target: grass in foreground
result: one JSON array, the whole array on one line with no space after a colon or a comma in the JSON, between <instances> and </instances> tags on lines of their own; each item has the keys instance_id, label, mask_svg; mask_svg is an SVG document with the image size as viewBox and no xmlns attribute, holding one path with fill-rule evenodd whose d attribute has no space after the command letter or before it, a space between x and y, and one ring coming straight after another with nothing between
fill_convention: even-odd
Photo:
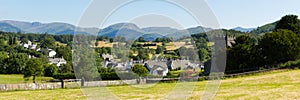
<instances>
[{"instance_id":1,"label":"grass in foreground","mask_svg":"<svg viewBox=\"0 0 300 100\"><path fill-rule=\"evenodd\" d=\"M252 76L248 76L236 78L230 78L222 81L222 83L214 99L218 100L227 99L240 99L253 100L259 99L268 100L281 99L283 100L300 98L300 70L285 70L283 71L275 71L261 74L257 74ZM141 86L144 87L148 86L151 88L137 88L133 86L120 86L106 87L110 92L103 92L102 90L106 88L94 87L96 88L86 88L82 94L81 89L67 89L49 90L27 91L0 92L0 99L13 99L17 100L24 99L28 100L43 99L66 99L70 100L79 99L87 99L83 94L83 93L92 92L94 94L99 94L103 98L107 98L109 93L113 93L117 97L120 99L159 99L163 98L172 91L177 84L175 83L160 83L151 87L151 84L143 85ZM203 95L206 83L205 81L201 82L195 82L196 86L189 99L199 99Z\"/></svg>"},{"instance_id":2,"label":"grass in foreground","mask_svg":"<svg viewBox=\"0 0 300 100\"><path fill-rule=\"evenodd\" d=\"M25 81L24 77L23 79L23 75L8 75L0 74L0 84L11 84L26 83L33 83L32 78L31 76L28 81ZM54 78L51 77L37 77L37 79L36 79L38 83L39 83L51 80L52 79Z\"/></svg>"}]
</instances>

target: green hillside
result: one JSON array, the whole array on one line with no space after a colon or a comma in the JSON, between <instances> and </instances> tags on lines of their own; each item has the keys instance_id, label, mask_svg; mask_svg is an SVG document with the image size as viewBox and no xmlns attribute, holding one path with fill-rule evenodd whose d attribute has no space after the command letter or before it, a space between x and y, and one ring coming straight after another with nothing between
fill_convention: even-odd
<instances>
[{"instance_id":1,"label":"green hillside","mask_svg":"<svg viewBox=\"0 0 300 100\"><path fill-rule=\"evenodd\" d=\"M259 34L271 32L275 29L277 22L272 23L268 24L267 24L257 28L258 29L256 29L250 32L252 33Z\"/></svg>"},{"instance_id":2,"label":"green hillside","mask_svg":"<svg viewBox=\"0 0 300 100\"><path fill-rule=\"evenodd\" d=\"M223 100L241 99L245 100L251 99L255 99L272 100L279 99L283 100L300 98L300 93L299 95L300 89L300 70L277 70L279 71L274 71L236 78L231 78L223 80L221 85L214 99L219 100ZM150 88L137 88L133 86L119 86L107 87L112 93L120 99L158 99L162 98L170 92L176 85L176 83L161 83L153 86L149 85L142 85L145 86L150 86ZM0 99L5 99L7 98L21 100L19 99L33 100L42 98L45 99L62 99L66 100L83 99L81 100L87 99L83 95L80 89L59 89L57 90L49 90L27 91L20 91L4 92L0 92ZM197 99L199 100L203 93L207 82L203 81L204 82L197 82L194 90L191 97L188 99ZM85 90L99 90L102 88L98 87L96 88L88 88ZM102 97L104 98L108 96L107 95Z\"/></svg>"}]
</instances>

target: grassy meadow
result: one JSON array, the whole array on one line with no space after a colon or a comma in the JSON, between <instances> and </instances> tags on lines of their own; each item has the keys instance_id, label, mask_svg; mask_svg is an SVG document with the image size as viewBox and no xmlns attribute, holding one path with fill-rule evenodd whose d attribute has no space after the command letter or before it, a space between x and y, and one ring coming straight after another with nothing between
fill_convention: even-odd
<instances>
[{"instance_id":1,"label":"grassy meadow","mask_svg":"<svg viewBox=\"0 0 300 100\"><path fill-rule=\"evenodd\" d=\"M26 81L23 77L23 75L6 75L0 74L0 84L10 84L25 83L32 83L33 81L32 82L32 77L31 77L27 80ZM37 77L36 80L39 84L40 83L48 81L54 78L50 77Z\"/></svg>"},{"instance_id":2,"label":"grassy meadow","mask_svg":"<svg viewBox=\"0 0 300 100\"><path fill-rule=\"evenodd\" d=\"M235 78L229 78L221 81L221 85L214 99L219 100L244 99L242 100L255 100L260 99L267 100L282 99L280 100L295 99L300 98L300 70L278 70L280 71L275 71L257 74ZM171 83L160 83L155 85L151 84L134 86L121 86L99 87L80 89L67 89L47 90L25 91L20 91L0 92L0 99L24 100L49 99L53 99L76 100L87 99L83 94L89 92L95 93L99 95L103 98L109 98L107 93L111 93L119 99L158 99L165 98L165 95L167 95L173 90L175 86L181 84ZM203 95L207 81L203 81L201 82L191 82L188 84L195 84L194 90L191 95L188 99L192 100L196 99L199 100L202 95ZM106 88L109 92L100 91ZM143 88L136 88L138 87L145 87Z\"/></svg>"}]
</instances>

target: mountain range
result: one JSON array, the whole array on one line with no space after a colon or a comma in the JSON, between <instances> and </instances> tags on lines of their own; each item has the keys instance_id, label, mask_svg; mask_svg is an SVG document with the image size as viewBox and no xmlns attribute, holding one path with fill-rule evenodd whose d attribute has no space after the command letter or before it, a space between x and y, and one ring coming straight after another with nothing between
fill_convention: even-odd
<instances>
[{"instance_id":1,"label":"mountain range","mask_svg":"<svg viewBox=\"0 0 300 100\"><path fill-rule=\"evenodd\" d=\"M256 29L257 28L245 28L241 27L237 27L232 29L233 30L243 32L250 32Z\"/></svg>"},{"instance_id":2,"label":"mountain range","mask_svg":"<svg viewBox=\"0 0 300 100\"><path fill-rule=\"evenodd\" d=\"M213 30L215 29L209 28L208 28L200 26L191 28L183 29L182 30L174 28L168 27L151 27L141 28L136 25L132 23L120 23L111 25L102 29L96 28L87 28L77 27L74 25L66 23L54 22L56 23L51 23L29 22L19 21L9 20L2 20L4 21L0 21L0 31L9 32L35 33L41 33L41 34L45 33L57 35L64 34L96 34L99 36L103 36L113 38L117 36L121 36L126 38L127 39L135 39L139 37L144 37L146 41L147 40L154 40L159 37L171 37L176 40L177 39L194 34L206 32ZM259 34L268 32L273 31L275 27L277 22L267 24L257 28L246 28L238 27L231 29L233 30L243 32Z\"/></svg>"},{"instance_id":3,"label":"mountain range","mask_svg":"<svg viewBox=\"0 0 300 100\"><path fill-rule=\"evenodd\" d=\"M207 28L200 26L192 28L190 28L182 30L177 29L168 27L153 27L141 28L136 25L132 23L120 23L109 26L102 29L96 28L87 28L77 27L74 25L69 24L65 23L61 23L57 22L53 23L28 22L20 21L6 20L2 20L4 21L0 21L0 31L8 32L12 32L33 33L45 33L57 35L64 34L74 34L76 29L76 34L93 34L97 33L98 35L113 38L117 36L121 36L126 38L127 39L135 39L141 36L145 38L147 40L153 40L157 38L158 37L173 37L174 39L178 39L185 36L189 36L192 34L200 33L205 32L212 30L211 28Z\"/></svg>"},{"instance_id":4,"label":"mountain range","mask_svg":"<svg viewBox=\"0 0 300 100\"><path fill-rule=\"evenodd\" d=\"M276 24L277 26L278 21L272 23L270 23L259 27L251 31L251 33L258 34L272 32L274 29L275 31Z\"/></svg>"}]
</instances>

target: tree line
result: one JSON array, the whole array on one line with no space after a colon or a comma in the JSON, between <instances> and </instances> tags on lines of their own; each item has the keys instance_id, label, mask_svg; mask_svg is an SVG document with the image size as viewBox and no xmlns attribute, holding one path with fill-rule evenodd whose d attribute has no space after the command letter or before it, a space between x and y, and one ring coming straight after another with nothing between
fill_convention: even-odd
<instances>
[{"instance_id":1,"label":"tree line","mask_svg":"<svg viewBox=\"0 0 300 100\"><path fill-rule=\"evenodd\" d=\"M277 22L276 27L272 32L266 33L262 36L258 38L254 38L248 35L244 35L236 37L235 42L232 47L228 47L227 52L227 62L226 73L238 73L263 69L270 68L270 66L276 66L276 65L290 61L294 61L299 59L300 55L300 21L296 15L286 15Z\"/></svg>"}]
</instances>

